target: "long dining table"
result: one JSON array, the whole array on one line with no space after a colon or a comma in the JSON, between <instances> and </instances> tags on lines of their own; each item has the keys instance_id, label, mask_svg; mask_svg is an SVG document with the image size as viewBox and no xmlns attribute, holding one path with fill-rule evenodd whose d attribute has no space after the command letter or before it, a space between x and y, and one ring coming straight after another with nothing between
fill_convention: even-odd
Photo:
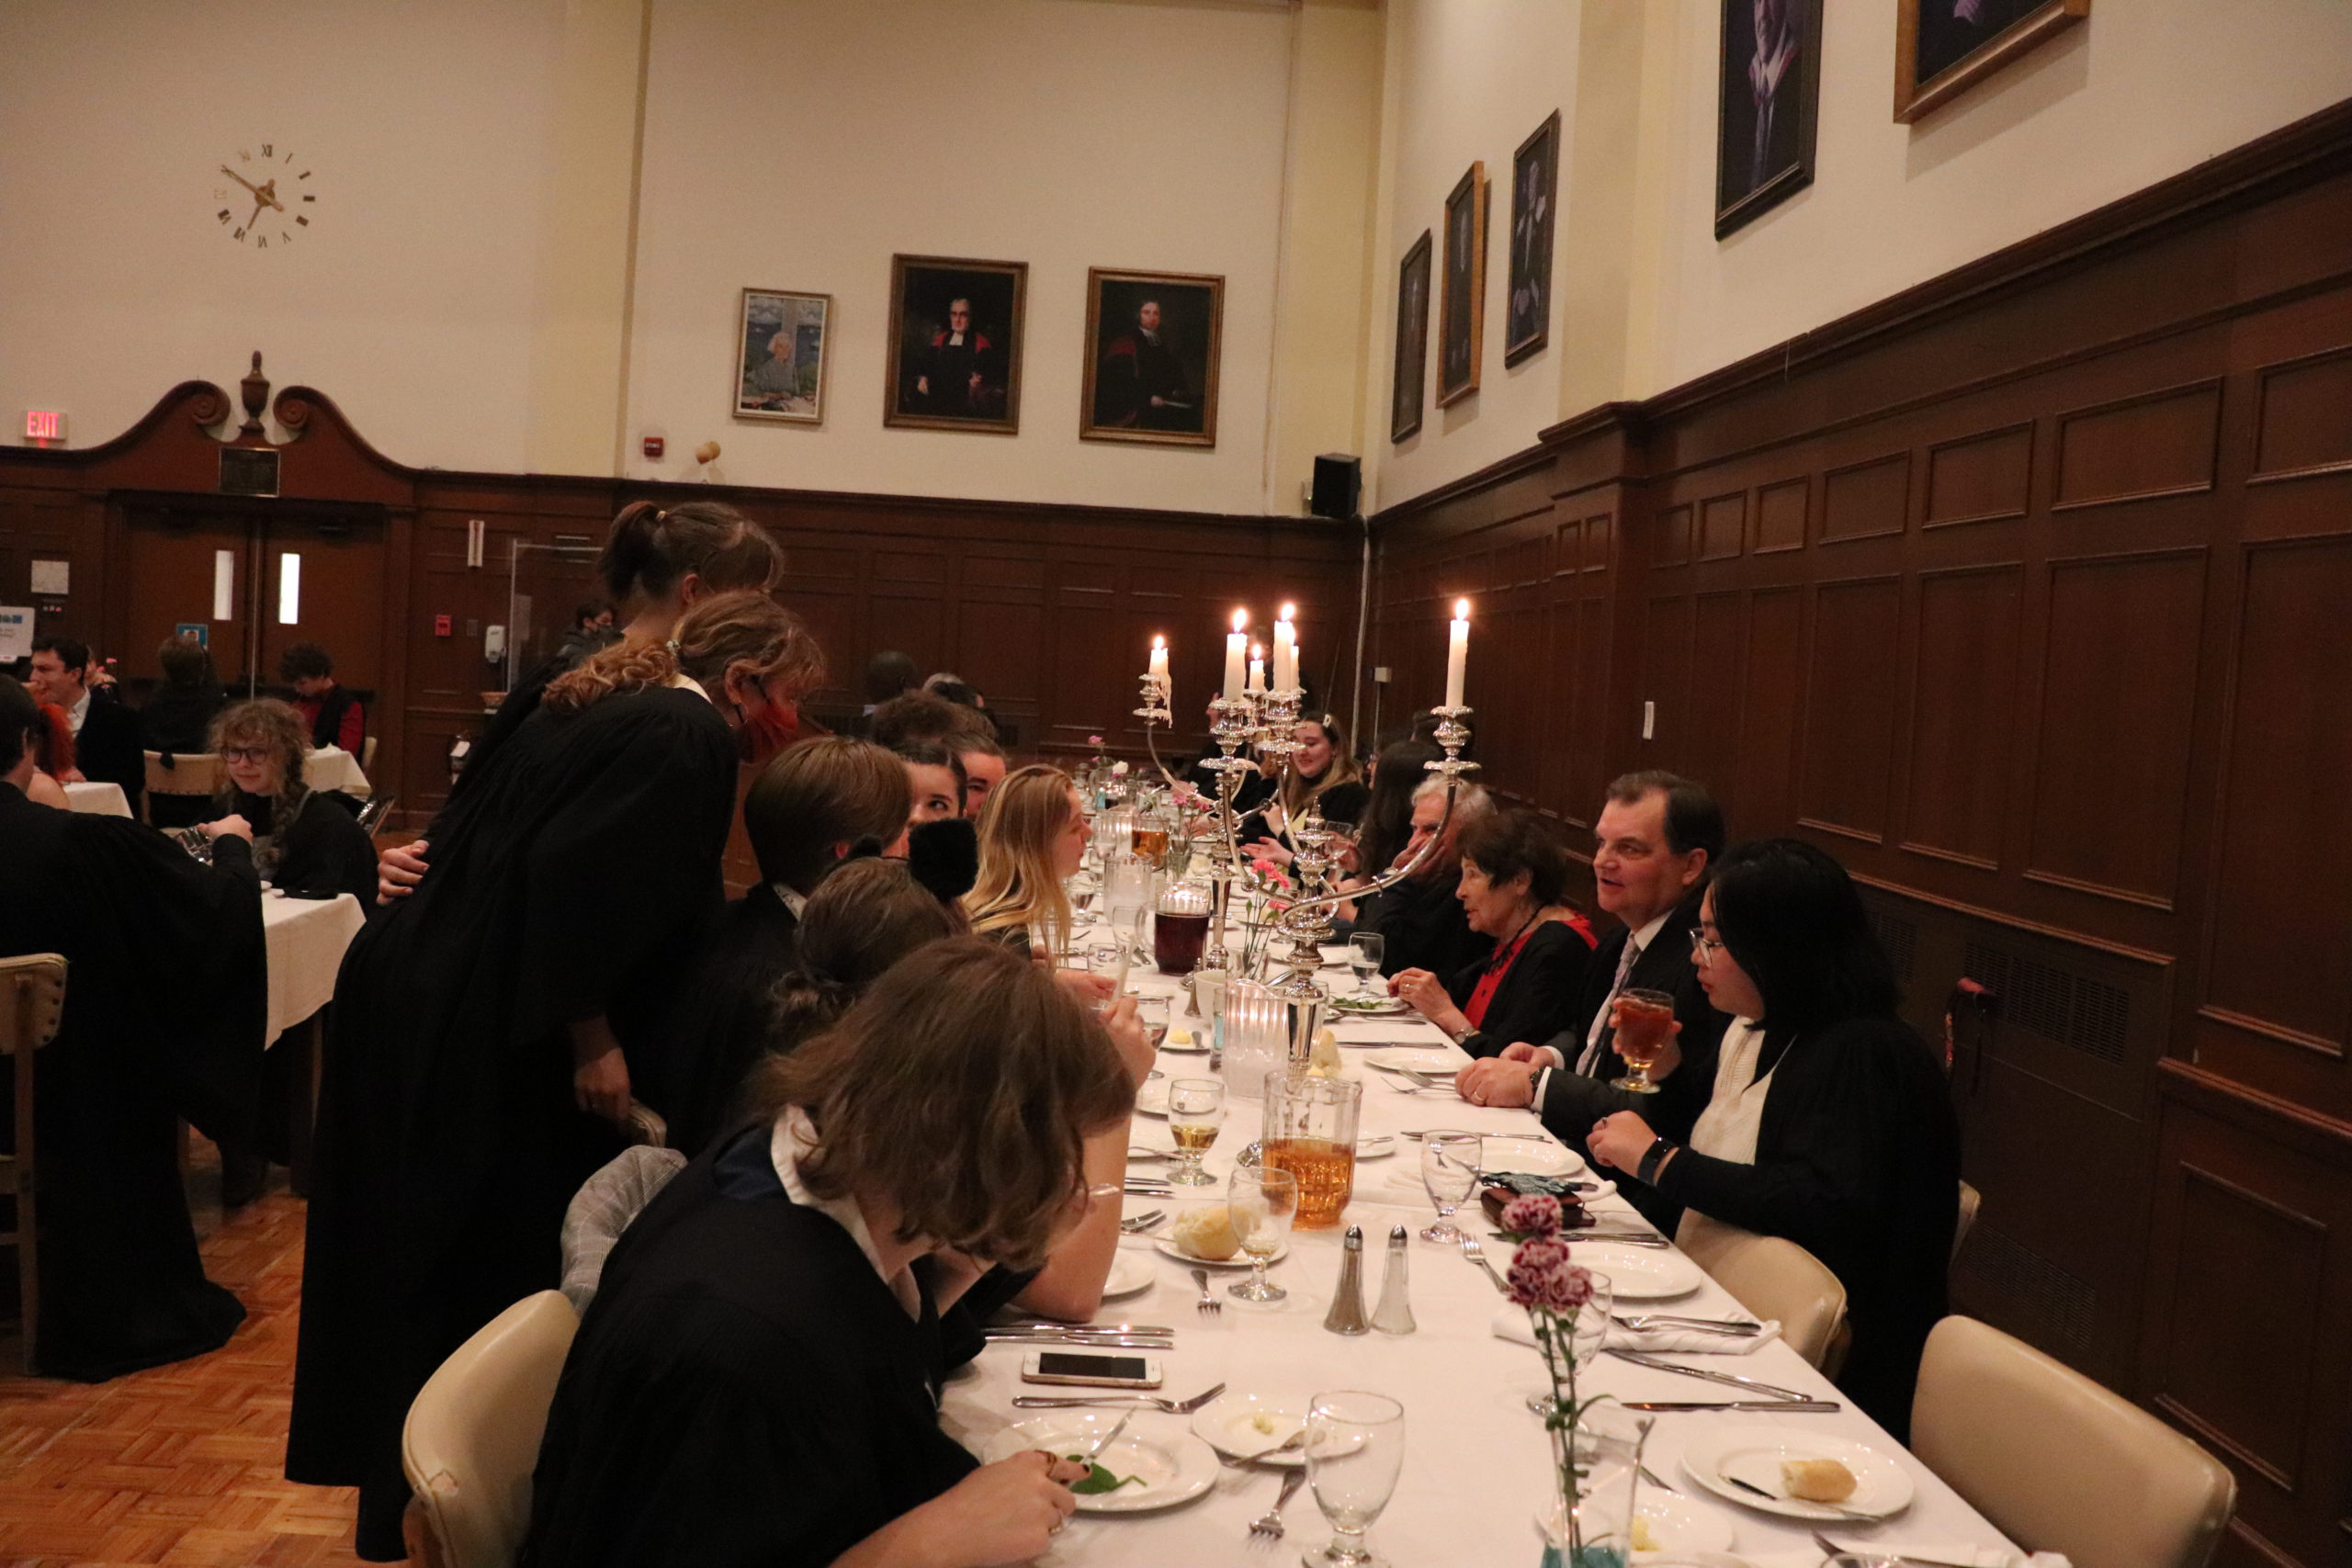
<instances>
[{"instance_id":1,"label":"long dining table","mask_svg":"<svg viewBox=\"0 0 2352 1568\"><path fill-rule=\"evenodd\" d=\"M1550 1387L1538 1352L1495 1332L1504 1300L1487 1273L1453 1247L1418 1239L1436 1213L1419 1184L1420 1145L1408 1131L1453 1130L1552 1141L1528 1111L1475 1107L1447 1089L1416 1090L1367 1061L1378 1046L1402 1044L1462 1054L1439 1030L1409 1016L1336 1022L1345 1076L1363 1081L1360 1135L1388 1138L1385 1155L1361 1159L1340 1228L1293 1231L1287 1254L1269 1270L1288 1298L1257 1306L1227 1294L1238 1270L1210 1270L1219 1312L1203 1315L1188 1264L1155 1250L1167 1227L1121 1239L1122 1257L1148 1260L1150 1288L1106 1304L1094 1321L1172 1328L1159 1395L1180 1400L1223 1382L1227 1402L1260 1395L1298 1408L1325 1390L1369 1390L1400 1400L1406 1412L1406 1459L1392 1500L1370 1532L1374 1550L1398 1568L1538 1563L1553 1484L1547 1435L1528 1399ZM1774 1340L1744 1355L1674 1354L1681 1365L1739 1374L1840 1405L1833 1414L1711 1411L1657 1414L1643 1461L1711 1534L1729 1533L1727 1556L1662 1554L1657 1561L1744 1568L1818 1568L1817 1529L1844 1544L1968 1562L2002 1562L2013 1549L1997 1530L1788 1347ZM1331 1537L1308 1487L1283 1510L1286 1535L1271 1553L1249 1525L1274 1504L1283 1475L1271 1465L1219 1466L1212 1490L1157 1511L1077 1514L1046 1561L1052 1563L1170 1565L1289 1561ZM1781 1432L1860 1443L1900 1468L1915 1491L1910 1504L1880 1524L1802 1521L1728 1501L1699 1483L1680 1462L1687 1450L1734 1437L1770 1441ZM995 1342L947 1389L943 1423L978 1453L1010 1425L1048 1413L1014 1408L1015 1395L1084 1395L1096 1391L1024 1383L1021 1365L1032 1344ZM1362 1226L1365 1310L1377 1303L1389 1235L1406 1225L1414 1333L1342 1337L1321 1326L1340 1270L1344 1227ZM1591 1359L1578 1391L1647 1402L1739 1398L1739 1391L1602 1355ZM1218 1184L1125 1201L1128 1215L1222 1199L1236 1153L1259 1134L1262 1101L1228 1096L1225 1127L1205 1165ZM1176 1027L1204 1032L1208 1021L1183 1017L1188 992L1145 960L1129 971L1128 992L1164 1002ZM1696 1292L1657 1304L1657 1310L1715 1317L1747 1316L1729 1293L1702 1273ZM1588 1201L1600 1228L1656 1234L1621 1197ZM1161 1049L1157 1066L1169 1078L1208 1076L1208 1055ZM1128 1431L1176 1439L1193 1418L1143 1409ZM1166 1122L1137 1112L1132 1143L1169 1147ZM1486 1238L1494 1229L1473 1198L1457 1217L1465 1234ZM1341 950L1326 949L1326 989L1351 987ZM1131 1179L1165 1178L1164 1163L1132 1163ZM1486 1240L1490 1260L1505 1268L1512 1244ZM1579 1244L1571 1252L1589 1263L1604 1249ZM1108 939L1081 926L1077 947Z\"/></svg>"}]
</instances>

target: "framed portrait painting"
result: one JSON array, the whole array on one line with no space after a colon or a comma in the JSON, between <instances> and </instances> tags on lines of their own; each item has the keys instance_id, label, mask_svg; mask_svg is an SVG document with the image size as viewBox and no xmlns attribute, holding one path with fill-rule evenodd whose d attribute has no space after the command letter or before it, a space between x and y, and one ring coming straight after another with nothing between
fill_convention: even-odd
<instances>
[{"instance_id":1,"label":"framed portrait painting","mask_svg":"<svg viewBox=\"0 0 2352 1568\"><path fill-rule=\"evenodd\" d=\"M1895 122L1910 123L2087 17L2092 0L1898 0L1897 55L1894 103Z\"/></svg>"},{"instance_id":2,"label":"framed portrait painting","mask_svg":"<svg viewBox=\"0 0 2352 1568\"><path fill-rule=\"evenodd\" d=\"M1419 430L1422 425L1431 278L1432 234L1426 229L1406 254L1400 265L1392 397L1391 443L1400 443Z\"/></svg>"},{"instance_id":3,"label":"framed portrait painting","mask_svg":"<svg viewBox=\"0 0 2352 1568\"><path fill-rule=\"evenodd\" d=\"M902 255L893 256L885 413L887 426L1017 434L1027 264Z\"/></svg>"},{"instance_id":4,"label":"framed portrait painting","mask_svg":"<svg viewBox=\"0 0 2352 1568\"><path fill-rule=\"evenodd\" d=\"M1445 203L1445 237L1441 295L1440 359L1436 404L1442 409L1478 390L1481 372L1487 191L1483 162L1474 162L1450 195Z\"/></svg>"},{"instance_id":5,"label":"framed portrait painting","mask_svg":"<svg viewBox=\"0 0 2352 1568\"><path fill-rule=\"evenodd\" d=\"M1090 270L1080 435L1085 439L1160 445L1215 446L1224 277L1093 268Z\"/></svg>"},{"instance_id":6,"label":"framed portrait painting","mask_svg":"<svg viewBox=\"0 0 2352 1568\"><path fill-rule=\"evenodd\" d=\"M1504 344L1504 365L1512 366L1544 347L1548 339L1560 117L1556 110L1521 143L1514 154L1507 322Z\"/></svg>"},{"instance_id":7,"label":"framed portrait painting","mask_svg":"<svg viewBox=\"0 0 2352 1568\"><path fill-rule=\"evenodd\" d=\"M1723 239L1811 184L1814 180L1823 0L1722 0L1715 237Z\"/></svg>"},{"instance_id":8,"label":"framed portrait painting","mask_svg":"<svg viewBox=\"0 0 2352 1568\"><path fill-rule=\"evenodd\" d=\"M735 416L806 424L821 424L831 296L748 288L742 289L739 329Z\"/></svg>"}]
</instances>

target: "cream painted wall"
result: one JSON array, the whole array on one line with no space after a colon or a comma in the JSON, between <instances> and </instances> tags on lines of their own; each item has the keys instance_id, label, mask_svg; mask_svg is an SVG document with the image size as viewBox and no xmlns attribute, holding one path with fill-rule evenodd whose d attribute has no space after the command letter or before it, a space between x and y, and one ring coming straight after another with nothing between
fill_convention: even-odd
<instances>
[{"instance_id":1,"label":"cream painted wall","mask_svg":"<svg viewBox=\"0 0 2352 1568\"><path fill-rule=\"evenodd\" d=\"M254 14L153 0L65 5L0 0L0 411L18 436L25 408L64 408L74 446L93 446L122 432L179 380L207 378L232 389L258 347L277 387L301 381L328 392L383 451L409 462L513 470L525 467L537 241L545 221L548 80L565 9L560 1L324 0ZM266 141L312 172L314 223L265 253L232 242L214 215L223 206L221 164Z\"/></svg>"},{"instance_id":2,"label":"cream painted wall","mask_svg":"<svg viewBox=\"0 0 2352 1568\"><path fill-rule=\"evenodd\" d=\"M820 0L656 0L649 69L627 416L629 474L688 477L696 443L719 440L718 477L734 483L1261 513L1268 509L1264 457L1294 16L1284 6L1125 0L874 0L849 6ZM1091 265L1224 275L1226 285L1218 445L1209 451L1080 441L1085 277ZM892 253L1026 261L1030 266L1019 436L884 428L881 418ZM816 429L730 418L740 290L745 286L831 293L835 314L824 425ZM666 434L668 458L649 464L637 452L642 431Z\"/></svg>"}]
</instances>

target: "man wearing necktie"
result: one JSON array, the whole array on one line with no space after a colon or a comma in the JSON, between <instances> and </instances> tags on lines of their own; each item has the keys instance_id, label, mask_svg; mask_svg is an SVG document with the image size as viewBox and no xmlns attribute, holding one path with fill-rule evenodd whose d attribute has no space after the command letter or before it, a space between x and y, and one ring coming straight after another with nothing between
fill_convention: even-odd
<instances>
[{"instance_id":1,"label":"man wearing necktie","mask_svg":"<svg viewBox=\"0 0 2352 1568\"><path fill-rule=\"evenodd\" d=\"M1713 1093L1717 1046L1728 1020L1712 1008L1697 983L1689 931L1695 925L1710 867L1724 851L1725 833L1721 809L1702 785L1661 770L1625 774L1611 784L1596 826L1594 869L1597 903L1622 923L1595 952L1588 971L1595 978L1561 1032L1541 1044L1521 1042L1464 1069L1456 1082L1462 1097L1477 1104L1533 1107L1553 1134L1576 1148L1598 1119L1618 1110L1634 1109L1664 1135L1682 1140ZM1674 998L1675 1037L1650 1072L1658 1092L1638 1096L1618 1086L1627 1065L1613 1050L1613 1002L1629 987L1661 991ZM1676 1214L1647 1215L1670 1233ZM1626 1194L1638 1203L1656 1199L1645 1190Z\"/></svg>"}]
</instances>

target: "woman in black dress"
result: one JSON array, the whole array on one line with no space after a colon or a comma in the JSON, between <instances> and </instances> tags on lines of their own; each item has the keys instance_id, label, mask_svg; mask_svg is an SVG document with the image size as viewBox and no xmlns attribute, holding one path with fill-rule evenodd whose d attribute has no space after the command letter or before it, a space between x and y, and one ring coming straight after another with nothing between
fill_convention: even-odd
<instances>
[{"instance_id":1,"label":"woman in black dress","mask_svg":"<svg viewBox=\"0 0 2352 1568\"><path fill-rule=\"evenodd\" d=\"M325 1062L287 1473L299 1482L361 1487L359 1554L397 1561L406 1490L398 1458L401 1424L416 1390L442 1359L501 1309L560 1279L559 1227L567 1201L584 1178L616 1153L631 1102L629 1054L647 1051L722 901L720 871L739 771L774 716L818 677L820 660L800 622L760 593L737 593L698 603L666 641L630 640L601 651L548 686L544 701L443 817L431 873L414 893L371 921L345 959Z\"/></svg>"},{"instance_id":2,"label":"woman in black dress","mask_svg":"<svg viewBox=\"0 0 2352 1568\"><path fill-rule=\"evenodd\" d=\"M209 836L219 832L227 818L241 818L252 834L254 860L262 878L290 896L315 897L348 892L367 906L375 888L375 852L369 837L357 822L358 802L339 791L312 791L302 781L302 767L309 737L306 726L291 705L269 698L241 703L220 714L212 726L210 745L222 765L222 784L217 798L223 818L198 826Z\"/></svg>"},{"instance_id":3,"label":"woman in black dress","mask_svg":"<svg viewBox=\"0 0 2352 1568\"><path fill-rule=\"evenodd\" d=\"M632 1224L613 1251L555 1393L532 1490L532 1526L518 1560L528 1568L762 1568L803 1563L851 1568L920 1562L948 1568L1023 1562L1044 1551L1075 1505L1066 1487L1082 1470L1033 1450L982 1467L938 1426L939 1393L951 1364L978 1347L943 1332L942 1319L987 1266L1035 1267L1098 1205L1117 1205L1118 1182L1090 1179L1082 1151L1092 1137L1124 1135L1137 1072L1087 1008L1039 970L996 944L961 938L923 947L886 974L837 1026L775 1065L761 1088L764 1114L696 1159Z\"/></svg>"},{"instance_id":4,"label":"woman in black dress","mask_svg":"<svg viewBox=\"0 0 2352 1568\"><path fill-rule=\"evenodd\" d=\"M1324 713L1301 717L1295 728L1296 751L1274 797L1242 822L1238 837L1253 857L1287 864L1293 852L1287 838L1291 828L1312 809L1327 822L1344 828L1357 825L1371 796L1348 742L1344 724L1334 715Z\"/></svg>"},{"instance_id":5,"label":"woman in black dress","mask_svg":"<svg viewBox=\"0 0 2352 1568\"><path fill-rule=\"evenodd\" d=\"M1600 1120L1588 1141L1596 1157L1685 1208L1681 1235L1724 1227L1794 1240L1837 1274L1848 1292L1852 1343L1838 1385L1898 1439L1905 1438L1920 1355L1928 1333L1946 1310L1947 1269L1958 1214L1958 1134L1940 1063L1917 1033L1895 1016L1897 987L1849 877L1832 857L1802 840L1772 840L1738 846L1725 854L1705 896L1694 941L1698 979L1715 1008L1734 1016L1720 1047L1713 1096L1685 1148L1657 1136L1637 1113L1619 1111Z\"/></svg>"}]
</instances>

